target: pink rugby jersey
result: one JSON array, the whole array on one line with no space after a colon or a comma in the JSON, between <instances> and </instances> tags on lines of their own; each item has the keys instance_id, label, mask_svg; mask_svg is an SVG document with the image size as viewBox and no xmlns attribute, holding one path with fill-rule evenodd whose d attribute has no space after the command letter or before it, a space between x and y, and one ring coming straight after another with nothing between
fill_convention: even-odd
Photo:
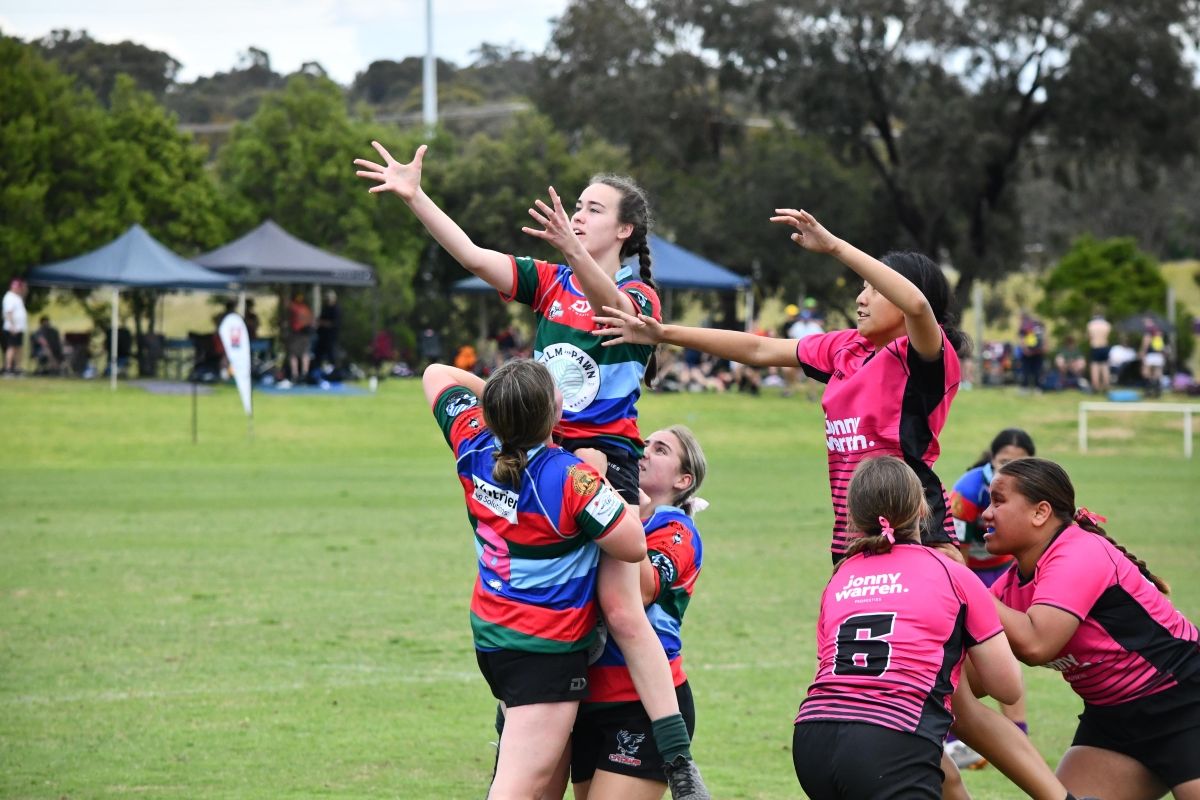
<instances>
[{"instance_id":1,"label":"pink rugby jersey","mask_svg":"<svg viewBox=\"0 0 1200 800\"><path fill-rule=\"evenodd\" d=\"M1066 611L1082 621L1071 638L1055 658L1043 666L1060 671L1073 689L1090 706L1112 706L1145 697L1200 676L1200 648L1197 629L1138 570L1132 562L1103 537L1070 524L1052 542L1039 559L1032 578L1024 581L1016 568L1007 571L990 589L1007 606L1023 612L1035 605L1044 604Z\"/></svg>"},{"instance_id":2,"label":"pink rugby jersey","mask_svg":"<svg viewBox=\"0 0 1200 800\"><path fill-rule=\"evenodd\" d=\"M805 337L797 343L797 357L806 375L827 384L822 400L825 416L831 496L835 517L831 548L835 561L843 556L853 535L847 531L846 489L858 464L865 459L886 455L900 457L919 475L931 513L922 530L923 543L956 542L946 491L932 468L940 453L938 439L960 381L960 364L957 354L943 333L943 358L929 362L910 349L908 337L900 337L879 351L855 330L845 330Z\"/></svg>"},{"instance_id":3,"label":"pink rugby jersey","mask_svg":"<svg viewBox=\"0 0 1200 800\"><path fill-rule=\"evenodd\" d=\"M918 735L941 745L952 721L951 700L967 649L1003 632L999 617L985 586L969 569L922 545L903 543L884 555L859 554L842 562L825 588L817 626L818 670L796 717L796 723L822 721L866 723Z\"/></svg>"}]
</instances>

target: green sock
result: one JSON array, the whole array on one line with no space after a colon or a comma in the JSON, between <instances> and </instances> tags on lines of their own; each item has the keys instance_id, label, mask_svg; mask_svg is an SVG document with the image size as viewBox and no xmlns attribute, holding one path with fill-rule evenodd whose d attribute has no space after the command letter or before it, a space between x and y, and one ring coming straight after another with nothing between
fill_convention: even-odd
<instances>
[{"instance_id":1,"label":"green sock","mask_svg":"<svg viewBox=\"0 0 1200 800\"><path fill-rule=\"evenodd\" d=\"M681 755L688 760L692 760L690 749L690 738L683 718L679 713L652 721L651 727L657 748L664 762L668 764L673 762Z\"/></svg>"}]
</instances>

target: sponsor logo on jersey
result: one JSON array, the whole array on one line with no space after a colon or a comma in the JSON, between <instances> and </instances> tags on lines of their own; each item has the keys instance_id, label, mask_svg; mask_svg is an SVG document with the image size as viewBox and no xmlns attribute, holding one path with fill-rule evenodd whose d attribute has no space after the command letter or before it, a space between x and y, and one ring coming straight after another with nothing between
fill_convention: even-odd
<instances>
[{"instance_id":1,"label":"sponsor logo on jersey","mask_svg":"<svg viewBox=\"0 0 1200 800\"><path fill-rule=\"evenodd\" d=\"M546 366L563 396L563 407L565 411L578 412L588 407L597 395L600 387L600 369L595 360L583 350L571 344L565 343L558 343L546 346L538 360Z\"/></svg>"},{"instance_id":2,"label":"sponsor logo on jersey","mask_svg":"<svg viewBox=\"0 0 1200 800\"><path fill-rule=\"evenodd\" d=\"M599 480L596 475L584 469L579 465L571 465L568 469L568 474L571 478L572 488L575 493L580 496L587 496L593 492Z\"/></svg>"},{"instance_id":3,"label":"sponsor logo on jersey","mask_svg":"<svg viewBox=\"0 0 1200 800\"><path fill-rule=\"evenodd\" d=\"M1073 654L1068 654L1043 664L1044 667L1064 673L1075 670L1079 670L1094 665L1093 662L1087 661L1080 663Z\"/></svg>"},{"instance_id":4,"label":"sponsor logo on jersey","mask_svg":"<svg viewBox=\"0 0 1200 800\"><path fill-rule=\"evenodd\" d=\"M571 310L578 314L583 315L590 313L591 309L590 303L585 298L577 300L570 306Z\"/></svg>"},{"instance_id":5,"label":"sponsor logo on jersey","mask_svg":"<svg viewBox=\"0 0 1200 800\"><path fill-rule=\"evenodd\" d=\"M518 494L498 487L481 479L477 476L472 476L474 487L473 497L477 502L513 524L517 523L517 512Z\"/></svg>"},{"instance_id":6,"label":"sponsor logo on jersey","mask_svg":"<svg viewBox=\"0 0 1200 800\"><path fill-rule=\"evenodd\" d=\"M901 572L851 577L840 590L835 592L835 600L840 601L851 599L872 598L885 595L907 593L908 589L900 583Z\"/></svg>"},{"instance_id":7,"label":"sponsor logo on jersey","mask_svg":"<svg viewBox=\"0 0 1200 800\"><path fill-rule=\"evenodd\" d=\"M639 766L643 762L635 756L645 738L646 734L642 733L633 733L623 729L616 734L618 753L608 755L610 761L630 766Z\"/></svg>"},{"instance_id":8,"label":"sponsor logo on jersey","mask_svg":"<svg viewBox=\"0 0 1200 800\"><path fill-rule=\"evenodd\" d=\"M479 419L476 417L469 420L468 427L472 429L476 429L480 428L481 424Z\"/></svg>"},{"instance_id":9,"label":"sponsor logo on jersey","mask_svg":"<svg viewBox=\"0 0 1200 800\"><path fill-rule=\"evenodd\" d=\"M586 512L596 521L605 525L617 516L623 506L623 502L616 492L606 486L602 486L585 508Z\"/></svg>"},{"instance_id":10,"label":"sponsor logo on jersey","mask_svg":"<svg viewBox=\"0 0 1200 800\"><path fill-rule=\"evenodd\" d=\"M562 317L564 312L561 304L558 300L553 301L546 314L547 318L553 320Z\"/></svg>"},{"instance_id":11,"label":"sponsor logo on jersey","mask_svg":"<svg viewBox=\"0 0 1200 800\"><path fill-rule=\"evenodd\" d=\"M861 417L851 417L842 419L826 420L827 442L828 450L832 452L857 452L874 446L875 442L869 441L865 435L858 433Z\"/></svg>"},{"instance_id":12,"label":"sponsor logo on jersey","mask_svg":"<svg viewBox=\"0 0 1200 800\"><path fill-rule=\"evenodd\" d=\"M478 405L478 399L475 395L463 394L449 400L445 408L445 413L448 417L452 418L456 417L465 411Z\"/></svg>"}]
</instances>

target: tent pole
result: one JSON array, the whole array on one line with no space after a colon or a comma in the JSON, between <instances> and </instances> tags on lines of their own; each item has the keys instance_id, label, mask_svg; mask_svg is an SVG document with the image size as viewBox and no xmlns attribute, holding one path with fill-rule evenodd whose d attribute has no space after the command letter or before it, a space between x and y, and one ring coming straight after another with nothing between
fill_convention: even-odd
<instances>
[{"instance_id":1,"label":"tent pole","mask_svg":"<svg viewBox=\"0 0 1200 800\"><path fill-rule=\"evenodd\" d=\"M115 391L117 387L118 330L119 318L119 288L114 286L112 294L112 302L110 332L110 389Z\"/></svg>"},{"instance_id":2,"label":"tent pole","mask_svg":"<svg viewBox=\"0 0 1200 800\"><path fill-rule=\"evenodd\" d=\"M237 307L239 316L245 319L246 291L244 285L239 288L238 297L238 303Z\"/></svg>"},{"instance_id":3,"label":"tent pole","mask_svg":"<svg viewBox=\"0 0 1200 800\"><path fill-rule=\"evenodd\" d=\"M321 292L322 286L320 283L314 283L313 288L313 297L312 310L315 326L315 320L319 319L322 308L321 304L322 300Z\"/></svg>"}]
</instances>

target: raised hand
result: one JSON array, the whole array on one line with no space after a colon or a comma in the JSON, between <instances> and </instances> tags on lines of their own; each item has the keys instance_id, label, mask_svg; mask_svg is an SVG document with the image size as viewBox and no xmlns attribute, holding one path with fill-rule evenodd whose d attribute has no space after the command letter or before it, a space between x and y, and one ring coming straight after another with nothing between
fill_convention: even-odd
<instances>
[{"instance_id":1,"label":"raised hand","mask_svg":"<svg viewBox=\"0 0 1200 800\"><path fill-rule=\"evenodd\" d=\"M664 330L662 324L650 316L642 314L633 315L609 306L602 306L603 315L594 315L594 321L599 327L591 332L595 335L611 337L602 343L603 347L624 343L650 345L657 345L664 340Z\"/></svg>"},{"instance_id":2,"label":"raised hand","mask_svg":"<svg viewBox=\"0 0 1200 800\"><path fill-rule=\"evenodd\" d=\"M770 218L771 222L788 225L796 229L791 235L791 239L800 246L811 251L821 253L831 253L838 245L840 240L828 231L810 214L806 211L793 209L775 209L775 215Z\"/></svg>"},{"instance_id":3,"label":"raised hand","mask_svg":"<svg viewBox=\"0 0 1200 800\"><path fill-rule=\"evenodd\" d=\"M417 150L411 162L406 164L396 161L388 151L377 141L372 141L372 145L384 162L382 165L365 159L355 159L353 163L362 168L355 173L358 177L376 181L377 185L371 187L368 192L375 193L389 191L394 192L406 201L412 201L419 192L423 158L427 150L427 145L421 145Z\"/></svg>"},{"instance_id":4,"label":"raised hand","mask_svg":"<svg viewBox=\"0 0 1200 800\"><path fill-rule=\"evenodd\" d=\"M530 208L528 213L542 228L523 227L522 232L548 242L565 255L569 255L572 250L578 246L578 240L572 228L570 218L563 207L560 197L552 186L547 189L553 207L549 206L539 198L534 201L534 208Z\"/></svg>"}]
</instances>

